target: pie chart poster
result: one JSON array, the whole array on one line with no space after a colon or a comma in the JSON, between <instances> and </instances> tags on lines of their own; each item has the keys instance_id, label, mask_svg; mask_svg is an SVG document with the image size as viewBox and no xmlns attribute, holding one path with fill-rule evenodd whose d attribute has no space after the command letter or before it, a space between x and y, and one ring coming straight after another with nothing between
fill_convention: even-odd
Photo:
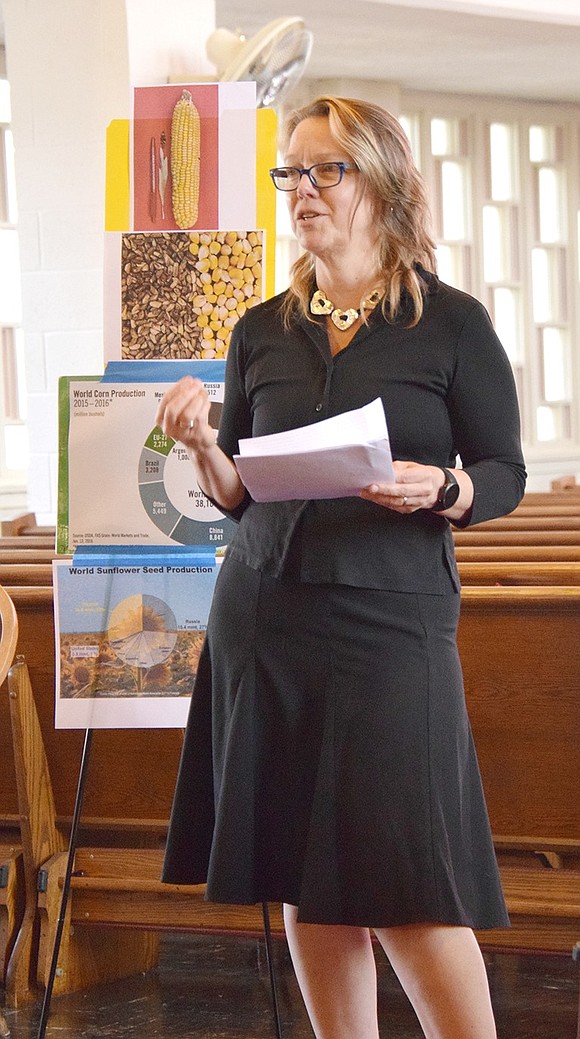
<instances>
[{"instance_id":1,"label":"pie chart poster","mask_svg":"<svg viewBox=\"0 0 580 1039\"><path fill-rule=\"evenodd\" d=\"M202 493L195 479L193 466L183 446L164 436L154 422L157 406L168 385L148 382L113 383L62 377L60 389L60 418L61 456L59 468L59 523L58 552L68 552L82 546L161 545L207 546L223 550L236 528L234 521L224 516ZM214 381L204 379L212 404L209 421L217 428L223 400L223 381L218 380L218 369ZM221 362L205 362L214 365L221 370ZM196 374L195 362L191 362L191 373Z\"/></svg>"},{"instance_id":2,"label":"pie chart poster","mask_svg":"<svg viewBox=\"0 0 580 1039\"><path fill-rule=\"evenodd\" d=\"M56 699L55 722L57 728L184 728L219 566L212 555L163 555L113 557L96 553L79 565L60 559L53 562L56 653Z\"/></svg>"}]
</instances>

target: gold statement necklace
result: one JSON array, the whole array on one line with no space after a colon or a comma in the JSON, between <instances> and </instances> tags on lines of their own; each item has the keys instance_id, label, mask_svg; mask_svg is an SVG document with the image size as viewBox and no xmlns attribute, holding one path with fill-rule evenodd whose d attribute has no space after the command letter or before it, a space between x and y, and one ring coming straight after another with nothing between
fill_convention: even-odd
<instances>
[{"instance_id":1,"label":"gold statement necklace","mask_svg":"<svg viewBox=\"0 0 580 1039\"><path fill-rule=\"evenodd\" d=\"M360 317L363 311L372 311L378 304L383 294L381 289L377 288L361 300L359 309L350 308L343 311L335 307L334 303L327 298L322 291L317 289L310 300L310 310L313 315L329 315L331 320L337 329L344 331L350 328L355 321Z\"/></svg>"}]
</instances>

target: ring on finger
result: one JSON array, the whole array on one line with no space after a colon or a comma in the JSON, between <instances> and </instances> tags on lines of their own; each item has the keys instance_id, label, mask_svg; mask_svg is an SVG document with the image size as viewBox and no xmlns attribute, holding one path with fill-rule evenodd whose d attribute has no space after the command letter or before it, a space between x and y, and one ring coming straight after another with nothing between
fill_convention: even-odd
<instances>
[{"instance_id":1,"label":"ring on finger","mask_svg":"<svg viewBox=\"0 0 580 1039\"><path fill-rule=\"evenodd\" d=\"M403 506L406 505L406 504L408 500L407 496L403 496L401 500L401 503Z\"/></svg>"}]
</instances>

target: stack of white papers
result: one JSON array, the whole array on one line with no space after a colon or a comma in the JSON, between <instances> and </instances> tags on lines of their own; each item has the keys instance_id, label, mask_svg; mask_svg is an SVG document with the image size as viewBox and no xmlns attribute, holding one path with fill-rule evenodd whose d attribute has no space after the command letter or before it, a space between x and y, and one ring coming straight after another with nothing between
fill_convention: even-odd
<instances>
[{"instance_id":1,"label":"stack of white papers","mask_svg":"<svg viewBox=\"0 0 580 1039\"><path fill-rule=\"evenodd\" d=\"M304 427L266 436L240 440L239 453L234 458L241 479L255 501L273 501L335 498L357 495L361 489L375 482L390 482L394 478L387 426L381 398L363 407Z\"/></svg>"}]
</instances>

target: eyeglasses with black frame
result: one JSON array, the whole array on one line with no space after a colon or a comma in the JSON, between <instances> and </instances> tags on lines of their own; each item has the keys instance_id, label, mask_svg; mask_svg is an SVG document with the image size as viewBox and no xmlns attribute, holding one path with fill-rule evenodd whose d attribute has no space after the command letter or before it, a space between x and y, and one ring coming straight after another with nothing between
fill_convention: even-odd
<instances>
[{"instance_id":1,"label":"eyeglasses with black frame","mask_svg":"<svg viewBox=\"0 0 580 1039\"><path fill-rule=\"evenodd\" d=\"M289 167L278 167L268 170L276 189L282 191L292 191L297 189L303 175L307 175L314 188L321 189L336 186L342 181L345 171L359 169L354 163L338 161L318 163L309 168Z\"/></svg>"}]
</instances>

